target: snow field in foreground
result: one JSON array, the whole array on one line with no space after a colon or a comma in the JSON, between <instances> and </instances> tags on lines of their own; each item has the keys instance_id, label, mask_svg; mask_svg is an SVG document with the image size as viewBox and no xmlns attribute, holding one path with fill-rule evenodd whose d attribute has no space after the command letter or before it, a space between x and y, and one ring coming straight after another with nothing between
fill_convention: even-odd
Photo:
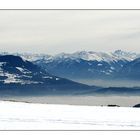
<instances>
[{"instance_id":1,"label":"snow field in foreground","mask_svg":"<svg viewBox=\"0 0 140 140\"><path fill-rule=\"evenodd\" d=\"M140 130L140 109L138 108L124 107L107 107L85 106L63 105L44 104L40 104L24 103L18 102L0 101L0 130L104 130L114 130L119 129L124 130L128 129L129 130Z\"/></svg>"}]
</instances>

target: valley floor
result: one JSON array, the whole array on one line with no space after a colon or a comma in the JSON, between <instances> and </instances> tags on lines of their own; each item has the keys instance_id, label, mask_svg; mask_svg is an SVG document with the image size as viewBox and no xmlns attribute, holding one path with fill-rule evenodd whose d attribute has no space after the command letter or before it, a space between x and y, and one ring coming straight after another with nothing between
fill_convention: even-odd
<instances>
[{"instance_id":1,"label":"valley floor","mask_svg":"<svg viewBox=\"0 0 140 140\"><path fill-rule=\"evenodd\" d=\"M115 129L124 130L140 130L140 108L124 107L108 107L86 106L65 105L45 104L40 104L26 103L16 102L4 101L0 101L0 130L117 130Z\"/></svg>"}]
</instances>

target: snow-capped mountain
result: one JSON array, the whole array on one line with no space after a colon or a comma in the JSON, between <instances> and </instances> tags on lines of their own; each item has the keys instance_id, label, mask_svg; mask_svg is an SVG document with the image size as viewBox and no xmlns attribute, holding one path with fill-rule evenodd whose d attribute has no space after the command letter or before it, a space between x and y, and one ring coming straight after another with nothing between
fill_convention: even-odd
<instances>
[{"instance_id":1,"label":"snow-capped mountain","mask_svg":"<svg viewBox=\"0 0 140 140\"><path fill-rule=\"evenodd\" d=\"M80 94L89 95L91 96L96 94L113 95L136 95L138 96L140 92L140 88L136 87L131 88L121 87L97 88L78 83L62 78L53 75L49 73L45 70L30 62L18 56L8 55L0 55L0 97L5 100L14 99L14 102L0 102L1 107L0 112L1 113L0 117L0 129L15 129L15 125L17 129L38 129L38 125L39 123L41 127L39 129L52 129L58 127L58 129L61 123L65 129L75 128L79 129L80 126L82 130L86 128L85 127L93 129L93 126L99 128L99 129L104 127L108 129L111 127L122 129L126 128L129 129L135 129L140 128L140 117L136 114L140 114L140 110L138 109L116 108L114 111L114 108L100 107L90 107L55 105L42 105L22 103L16 103L15 100L27 100L30 95L30 99L34 96L40 96L44 99L44 95L65 94L65 95ZM44 62L47 68L51 68L60 74L70 74L70 72L76 72L71 74L77 75L82 77L85 72L85 78L90 74L95 76L100 74L103 70L106 72L111 69L109 72L113 74L117 70L121 77L132 77L138 78L140 74L140 58L132 58L129 60L124 59L116 61L103 61L78 59L72 59L63 55L62 59L58 59L58 57L54 60L45 58L39 60L35 63ZM116 52L119 57L121 52ZM108 116L103 119L104 114ZM91 73L87 68L92 69ZM104 73L103 74L109 75L111 74ZM123 114L127 113L127 117ZM72 113L72 117L68 116ZM28 97L24 99L23 96ZM29 123L30 119L32 121Z\"/></svg>"},{"instance_id":2,"label":"snow-capped mountain","mask_svg":"<svg viewBox=\"0 0 140 140\"><path fill-rule=\"evenodd\" d=\"M131 52L127 52L119 50L117 50L113 52L107 52L109 53L103 52L85 51L81 51L73 53L62 53L55 55L39 54L19 53L15 53L13 54L21 57L26 60L32 61L35 64L39 65L43 69L51 74L66 78L69 78L73 80L78 79L107 79L122 78L123 73L127 73L127 69L125 72L125 67L130 63L136 59L140 57L140 54L135 53ZM128 78L129 80L129 74L128 76L127 74ZM8 53L3 53L6 54Z\"/></svg>"},{"instance_id":3,"label":"snow-capped mountain","mask_svg":"<svg viewBox=\"0 0 140 140\"><path fill-rule=\"evenodd\" d=\"M2 93L6 92L6 93L10 94L14 94L14 93L18 94L20 93L27 94L32 93L30 94L35 94L35 93L40 95L41 93L46 94L50 92L51 93L55 93L57 94L60 90L62 94L63 90L64 91L66 95L68 90L68 92L74 91L78 92L79 91L83 91L92 89L94 88L83 84L82 84L75 82L62 78L52 75L48 73L47 72L31 62L24 60L20 57L19 56L7 55L1 55L0 58L0 91L4 91Z\"/></svg>"},{"instance_id":4,"label":"snow-capped mountain","mask_svg":"<svg viewBox=\"0 0 140 140\"><path fill-rule=\"evenodd\" d=\"M41 78L45 78L46 75L47 77L48 78L55 78L53 77L52 77L44 71L42 70L37 66L30 62L25 60L25 61L21 58L17 56L9 55L2 55L4 56L0 56L0 82L3 83L12 83L29 84L33 84L42 83Z\"/></svg>"},{"instance_id":5,"label":"snow-capped mountain","mask_svg":"<svg viewBox=\"0 0 140 140\"><path fill-rule=\"evenodd\" d=\"M119 50L117 50L113 52L112 55L118 59L116 60L124 60L131 61L139 57L140 57L140 54L135 53L131 52L127 52Z\"/></svg>"},{"instance_id":6,"label":"snow-capped mountain","mask_svg":"<svg viewBox=\"0 0 140 140\"><path fill-rule=\"evenodd\" d=\"M100 52L86 51L81 51L70 54L65 53L61 53L51 58L51 59L55 60L53 59L66 59L68 58L72 60L79 59L85 60L88 61L102 61L109 62L121 60L131 61L135 59L140 56L140 54L133 53L129 52L122 51L120 50L116 50L116 51L108 53L104 52Z\"/></svg>"},{"instance_id":7,"label":"snow-capped mountain","mask_svg":"<svg viewBox=\"0 0 140 140\"><path fill-rule=\"evenodd\" d=\"M31 61L35 61L39 59L42 59L47 60L51 59L52 56L47 54L37 54L23 53L14 53L13 55L19 56L26 60Z\"/></svg>"},{"instance_id":8,"label":"snow-capped mountain","mask_svg":"<svg viewBox=\"0 0 140 140\"><path fill-rule=\"evenodd\" d=\"M46 54L40 54L34 53L36 54L32 53L14 53L4 52L0 52L0 55L12 55L22 57L22 59L24 59L28 61L35 61L40 59L44 59L47 60L51 58L53 56Z\"/></svg>"},{"instance_id":9,"label":"snow-capped mountain","mask_svg":"<svg viewBox=\"0 0 140 140\"><path fill-rule=\"evenodd\" d=\"M121 94L126 91L128 93L139 93L140 89L140 88L115 88L113 87L105 88L93 86L90 86L72 81L67 79L55 76L54 75L49 73L45 70L29 61L25 60L18 56L8 55L0 55L0 97L7 96L33 96L54 95L58 94L71 95L83 95L88 94L88 95L96 93L102 94L101 93L112 91L111 92L116 94L121 93ZM117 67L118 64L116 62L110 63L108 63L104 61L99 62L97 61L91 61L81 60L80 58L80 62L76 62L71 60L68 58L66 62L60 63L56 62L52 65L51 61L51 66L57 67L56 71L54 72L59 72L63 74L68 75L72 72L76 72L75 73L71 73L76 77L76 75L80 76L84 76L87 78L88 76L92 77L92 75L94 75L93 79L94 78L101 76L105 73L99 73L99 72L112 66L112 71L116 71L113 69L113 65ZM130 67L130 64L135 67L140 66L140 60L138 59L133 60L135 61L129 62L127 61ZM94 71L90 73L87 69L88 66L92 66L90 67L94 69ZM121 64L124 61L120 61ZM97 69L99 65L100 69ZM126 69L129 71L128 67ZM95 66L97 66L96 70ZM122 74L121 77L123 77Z\"/></svg>"},{"instance_id":10,"label":"snow-capped mountain","mask_svg":"<svg viewBox=\"0 0 140 140\"><path fill-rule=\"evenodd\" d=\"M131 61L139 57L140 57L140 54L135 53L131 52L127 52L120 50L115 50L117 51L106 53L108 52L102 52L86 51L80 51L73 53L61 53L56 55L40 54L24 53L15 53L1 52L0 54L3 55L7 55L9 54L22 57L24 59L30 61L34 61L42 59L48 62L50 62L56 60L63 60L68 59L75 60L80 59L88 61L104 61L109 62L121 60Z\"/></svg>"},{"instance_id":11,"label":"snow-capped mountain","mask_svg":"<svg viewBox=\"0 0 140 140\"><path fill-rule=\"evenodd\" d=\"M95 52L91 51L87 52L86 51L76 52L71 54L63 53L50 57L46 59L39 59L35 61L34 62L34 63L39 65L45 69L49 72L56 75L67 78L76 79L99 79L97 78L106 79L106 78L110 79L114 78L114 76L119 75L118 73L120 72L123 67L123 66L139 57L140 57L140 55L135 53L120 51L122 50L117 50L114 52L109 53L101 52Z\"/></svg>"}]
</instances>

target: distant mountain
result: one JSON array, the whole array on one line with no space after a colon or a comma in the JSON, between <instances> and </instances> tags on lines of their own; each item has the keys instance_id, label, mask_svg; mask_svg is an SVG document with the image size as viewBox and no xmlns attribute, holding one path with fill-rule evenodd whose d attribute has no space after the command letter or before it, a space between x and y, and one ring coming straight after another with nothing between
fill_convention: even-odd
<instances>
[{"instance_id":1,"label":"distant mountain","mask_svg":"<svg viewBox=\"0 0 140 140\"><path fill-rule=\"evenodd\" d=\"M119 74L123 67L128 63L139 57L140 55L135 53L125 52L120 50L116 50L116 51L112 53L94 52L90 51L88 52L84 51L78 52L71 54L62 53L45 59L44 58L34 61L34 63L40 66L44 69L45 69L49 72L58 76L59 76L72 79L113 79L119 76Z\"/></svg>"},{"instance_id":2,"label":"distant mountain","mask_svg":"<svg viewBox=\"0 0 140 140\"><path fill-rule=\"evenodd\" d=\"M102 87L90 86L72 81L67 79L55 76L49 73L45 70L29 61L25 60L18 56L10 55L0 55L0 97L7 96L34 96L55 95L85 95L106 94L115 94L119 95L126 94L139 94L140 92L140 87ZM134 76L133 70L138 72L139 75L140 59L138 58L134 60L129 62L124 66L123 67L124 72L121 76L125 75L128 76L127 74L133 74L132 77L136 76L135 74ZM80 66L83 63L84 69L87 65L86 64L87 62L88 61L79 59L80 60ZM77 65L78 69L79 68L81 67L75 63L75 69ZM93 64L98 63L98 61L93 61ZM82 71L79 69L79 73ZM104 65L108 63L103 62L105 63Z\"/></svg>"},{"instance_id":3,"label":"distant mountain","mask_svg":"<svg viewBox=\"0 0 140 140\"><path fill-rule=\"evenodd\" d=\"M61 53L53 56L45 54L39 54L19 53L14 53L14 55L19 56L26 60L30 61L36 65L40 66L41 68L47 72L61 77L70 79L74 80L81 79L94 79L94 80L98 79L107 80L122 79L126 79L135 80L135 79L139 80L140 78L140 74L139 70L138 61L140 57L140 54L118 50L116 50L116 51L108 53L104 52L83 51L81 51L69 54L67 53ZM2 53L5 54L9 54L7 53Z\"/></svg>"},{"instance_id":4,"label":"distant mountain","mask_svg":"<svg viewBox=\"0 0 140 140\"><path fill-rule=\"evenodd\" d=\"M80 51L73 53L62 53L55 55L49 55L44 53L40 54L28 53L15 53L1 52L0 54L3 55L9 55L9 54L22 57L24 59L30 61L34 61L42 59L48 62L51 62L55 60L64 60L69 58L69 59L73 60L77 60L81 59L87 61L102 61L109 62L121 60L131 61L139 57L140 57L140 54L135 53L131 52L126 52L121 50L117 50L113 52L102 52L86 51Z\"/></svg>"},{"instance_id":5,"label":"distant mountain","mask_svg":"<svg viewBox=\"0 0 140 140\"><path fill-rule=\"evenodd\" d=\"M134 60L129 62L125 65L123 67L119 72L119 74L122 78L136 80L140 80L140 58L138 58Z\"/></svg>"},{"instance_id":6,"label":"distant mountain","mask_svg":"<svg viewBox=\"0 0 140 140\"><path fill-rule=\"evenodd\" d=\"M92 90L96 87L93 87L82 84L69 80L52 75L48 73L44 70L31 62L24 60L20 57L19 56L7 55L1 55L0 58L0 96L9 95L26 95L36 95L57 94L71 94L74 92L76 93L88 91L92 89Z\"/></svg>"}]
</instances>

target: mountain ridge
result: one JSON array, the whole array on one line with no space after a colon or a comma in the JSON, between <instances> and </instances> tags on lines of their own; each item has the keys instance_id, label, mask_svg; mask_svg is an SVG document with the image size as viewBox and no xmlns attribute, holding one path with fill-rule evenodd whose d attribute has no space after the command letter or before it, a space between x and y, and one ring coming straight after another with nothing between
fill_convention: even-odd
<instances>
[{"instance_id":1,"label":"mountain ridge","mask_svg":"<svg viewBox=\"0 0 140 140\"><path fill-rule=\"evenodd\" d=\"M74 59L79 58L84 60L88 60L91 61L89 60L105 61L113 61L123 59L132 61L131 60L138 58L136 57L140 57L140 54L139 53L123 51L121 50L116 50L113 52L103 52L87 51L79 51L72 53L64 53L64 52L56 54L57 55L50 55L46 53L47 54L43 53L35 53L37 54L31 53L15 53L1 52L0 54L5 55L9 55L9 54L13 55L20 56L23 58L26 58L26 60L35 61L35 60L43 58L47 60L60 58L65 58L63 59L67 58Z\"/></svg>"},{"instance_id":2,"label":"mountain ridge","mask_svg":"<svg viewBox=\"0 0 140 140\"><path fill-rule=\"evenodd\" d=\"M39 66L47 72L51 73L51 74L66 78L73 80L78 79L103 79L107 80L111 79L123 79L121 78L127 79L140 79L139 73L138 70L132 68L132 63L134 63L136 59L140 58L140 54L132 52L127 52L119 50L115 50L117 51L107 53L105 52L84 51L80 51L73 53L61 53L56 55L38 54L29 54L25 53L21 54L19 53L15 53L15 55L19 56L26 60L29 60L35 64ZM135 78L132 77L133 74L129 73L126 67L129 67L126 65L130 65L129 68L133 73L136 71L137 73L135 77Z\"/></svg>"}]
</instances>

